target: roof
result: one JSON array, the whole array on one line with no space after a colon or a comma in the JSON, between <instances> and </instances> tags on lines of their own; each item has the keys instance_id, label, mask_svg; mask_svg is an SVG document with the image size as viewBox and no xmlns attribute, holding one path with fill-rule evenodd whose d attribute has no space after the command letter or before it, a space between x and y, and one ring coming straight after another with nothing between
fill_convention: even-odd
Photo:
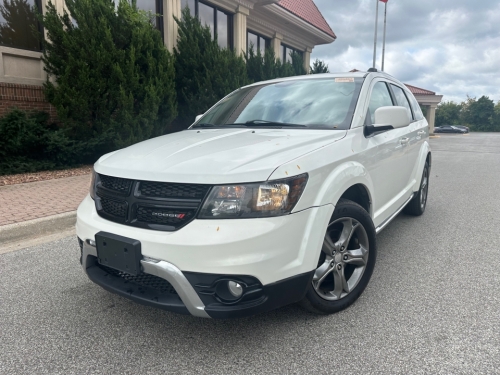
<instances>
[{"instance_id":1,"label":"roof","mask_svg":"<svg viewBox=\"0 0 500 375\"><path fill-rule=\"evenodd\" d=\"M332 37L335 38L337 37L317 7L313 0L282 0L277 4L283 8L320 30Z\"/></svg>"},{"instance_id":2,"label":"roof","mask_svg":"<svg viewBox=\"0 0 500 375\"><path fill-rule=\"evenodd\" d=\"M407 84L405 84L408 89L415 95L436 95L436 92L420 88Z\"/></svg>"}]
</instances>

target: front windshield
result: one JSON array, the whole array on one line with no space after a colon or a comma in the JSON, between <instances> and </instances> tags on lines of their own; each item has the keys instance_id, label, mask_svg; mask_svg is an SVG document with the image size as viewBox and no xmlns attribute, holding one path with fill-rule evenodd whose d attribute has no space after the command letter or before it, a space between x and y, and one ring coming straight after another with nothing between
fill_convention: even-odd
<instances>
[{"instance_id":1,"label":"front windshield","mask_svg":"<svg viewBox=\"0 0 500 375\"><path fill-rule=\"evenodd\" d=\"M195 125L202 124L206 126L242 125L276 126L280 124L291 126L295 125L300 127L328 129L349 129L358 97L364 78L313 78L308 79L265 84L240 89L227 96L203 116Z\"/></svg>"}]
</instances>

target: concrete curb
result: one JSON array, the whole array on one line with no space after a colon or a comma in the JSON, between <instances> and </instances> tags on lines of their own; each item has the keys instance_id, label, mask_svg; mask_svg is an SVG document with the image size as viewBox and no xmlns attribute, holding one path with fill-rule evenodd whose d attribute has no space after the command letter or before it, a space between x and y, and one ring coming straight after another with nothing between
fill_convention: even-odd
<instances>
[{"instance_id":1,"label":"concrete curb","mask_svg":"<svg viewBox=\"0 0 500 375\"><path fill-rule=\"evenodd\" d=\"M18 223L0 226L0 247L22 240L24 241L42 236L45 236L70 230L74 228L76 223L76 211L72 211L64 213L45 217Z\"/></svg>"}]
</instances>

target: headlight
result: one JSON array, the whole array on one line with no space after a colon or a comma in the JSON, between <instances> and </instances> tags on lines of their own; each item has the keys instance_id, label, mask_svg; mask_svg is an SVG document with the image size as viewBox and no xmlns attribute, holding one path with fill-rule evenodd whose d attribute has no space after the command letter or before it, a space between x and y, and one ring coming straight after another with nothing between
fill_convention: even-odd
<instances>
[{"instance_id":1,"label":"headlight","mask_svg":"<svg viewBox=\"0 0 500 375\"><path fill-rule=\"evenodd\" d=\"M92 199L95 200L96 184L96 174L95 170L92 170L91 182L90 183L89 192Z\"/></svg>"},{"instance_id":2,"label":"headlight","mask_svg":"<svg viewBox=\"0 0 500 375\"><path fill-rule=\"evenodd\" d=\"M201 210L198 216L201 219L212 219L249 218L279 216L289 214L295 206L304 190L308 177L307 173L302 175L282 180L269 181L260 183L236 185L216 186L212 189Z\"/></svg>"}]
</instances>

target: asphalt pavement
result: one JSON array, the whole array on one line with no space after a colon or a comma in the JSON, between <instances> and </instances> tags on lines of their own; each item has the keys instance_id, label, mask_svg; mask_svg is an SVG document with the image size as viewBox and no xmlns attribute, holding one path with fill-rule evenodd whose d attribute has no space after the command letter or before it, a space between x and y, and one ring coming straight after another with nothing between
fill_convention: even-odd
<instances>
[{"instance_id":1,"label":"asphalt pavement","mask_svg":"<svg viewBox=\"0 0 500 375\"><path fill-rule=\"evenodd\" d=\"M433 161L427 210L422 217L415 218L402 214L378 236L378 260L371 282L359 300L347 310L332 316L315 316L294 306L240 320L216 321L178 315L139 305L109 293L89 281L78 264L79 250L75 238L70 237L50 243L0 255L0 374L330 374L500 374L500 200L497 195L500 184L500 134L443 135L432 140Z\"/></svg>"}]
</instances>

